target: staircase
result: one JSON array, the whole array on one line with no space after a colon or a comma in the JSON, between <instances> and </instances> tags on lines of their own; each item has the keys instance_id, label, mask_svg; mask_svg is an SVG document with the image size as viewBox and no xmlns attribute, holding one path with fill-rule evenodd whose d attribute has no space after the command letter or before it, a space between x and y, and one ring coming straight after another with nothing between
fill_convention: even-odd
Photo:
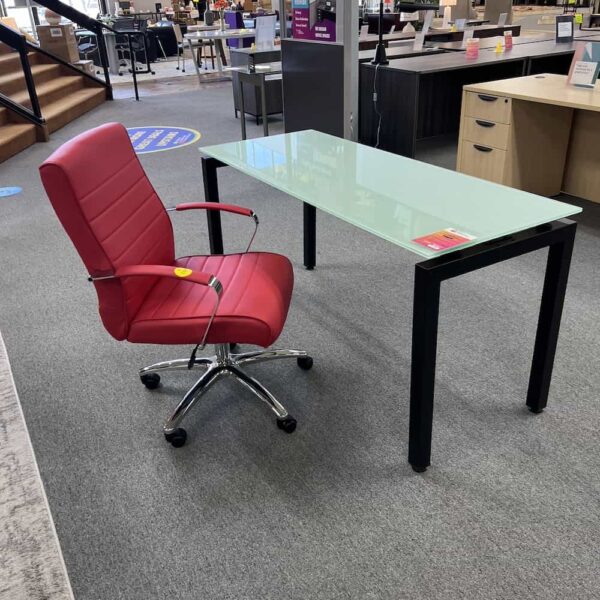
<instances>
[{"instance_id":1,"label":"staircase","mask_svg":"<svg viewBox=\"0 0 600 600\"><path fill-rule=\"evenodd\" d=\"M106 89L83 75L79 75L71 69L56 62L39 52L31 51L28 56L43 117L45 118L48 133L55 131L102 103L106 100ZM6 108L0 106L0 162L16 154L25 148L44 138L38 127ZM0 92L17 103L32 108L21 65L19 54L7 45L0 43Z\"/></svg>"}]
</instances>

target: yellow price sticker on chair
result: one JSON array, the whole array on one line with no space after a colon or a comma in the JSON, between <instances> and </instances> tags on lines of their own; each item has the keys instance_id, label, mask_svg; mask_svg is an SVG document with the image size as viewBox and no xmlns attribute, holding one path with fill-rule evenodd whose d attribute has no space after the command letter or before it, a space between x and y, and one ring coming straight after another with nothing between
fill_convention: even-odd
<instances>
[{"instance_id":1,"label":"yellow price sticker on chair","mask_svg":"<svg viewBox=\"0 0 600 600\"><path fill-rule=\"evenodd\" d=\"M177 277L184 278L190 276L193 272L191 269L187 268L176 268L174 269L174 273Z\"/></svg>"},{"instance_id":2,"label":"yellow price sticker on chair","mask_svg":"<svg viewBox=\"0 0 600 600\"><path fill-rule=\"evenodd\" d=\"M581 13L576 13L575 16L575 23L578 24L582 24L583 22L583 14Z\"/></svg>"}]
</instances>

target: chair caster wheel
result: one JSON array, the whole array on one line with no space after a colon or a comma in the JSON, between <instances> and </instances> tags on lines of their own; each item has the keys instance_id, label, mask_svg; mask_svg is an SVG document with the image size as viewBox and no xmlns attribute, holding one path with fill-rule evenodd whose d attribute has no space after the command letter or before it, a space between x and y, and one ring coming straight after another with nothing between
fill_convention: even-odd
<instances>
[{"instance_id":1,"label":"chair caster wheel","mask_svg":"<svg viewBox=\"0 0 600 600\"><path fill-rule=\"evenodd\" d=\"M164 434L166 441L170 443L173 447L178 448L184 446L186 442L187 436L187 432L181 428L176 428L173 432Z\"/></svg>"},{"instance_id":2,"label":"chair caster wheel","mask_svg":"<svg viewBox=\"0 0 600 600\"><path fill-rule=\"evenodd\" d=\"M296 419L290 415L282 418L277 418L277 426L281 429L287 433L292 433L296 429L297 423Z\"/></svg>"},{"instance_id":3,"label":"chair caster wheel","mask_svg":"<svg viewBox=\"0 0 600 600\"><path fill-rule=\"evenodd\" d=\"M148 389L152 390L158 388L160 383L160 376L156 373L148 373L140 376L140 379L143 385Z\"/></svg>"},{"instance_id":4,"label":"chair caster wheel","mask_svg":"<svg viewBox=\"0 0 600 600\"><path fill-rule=\"evenodd\" d=\"M313 358L309 356L303 356L297 358L297 363L300 368L304 370L309 370L312 368L313 364Z\"/></svg>"},{"instance_id":5,"label":"chair caster wheel","mask_svg":"<svg viewBox=\"0 0 600 600\"><path fill-rule=\"evenodd\" d=\"M530 412L531 412L534 414L541 414L544 410L544 408L534 409L536 408L529 407Z\"/></svg>"}]
</instances>

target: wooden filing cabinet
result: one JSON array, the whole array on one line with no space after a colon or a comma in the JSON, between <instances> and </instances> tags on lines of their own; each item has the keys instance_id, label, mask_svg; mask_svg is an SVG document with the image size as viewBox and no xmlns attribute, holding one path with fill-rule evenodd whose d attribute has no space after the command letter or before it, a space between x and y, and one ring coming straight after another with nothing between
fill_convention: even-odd
<instances>
[{"instance_id":1,"label":"wooden filing cabinet","mask_svg":"<svg viewBox=\"0 0 600 600\"><path fill-rule=\"evenodd\" d=\"M460 172L542 195L555 195L560 193L573 111L566 107L523 101L511 97L464 90L463 94L457 167Z\"/></svg>"},{"instance_id":2,"label":"wooden filing cabinet","mask_svg":"<svg viewBox=\"0 0 600 600\"><path fill-rule=\"evenodd\" d=\"M566 76L554 74L537 74L464 86L459 141L457 171L542 195L552 196L562 192L600 203L600 172L597 149L600 136L600 84L593 90L569 85Z\"/></svg>"}]
</instances>

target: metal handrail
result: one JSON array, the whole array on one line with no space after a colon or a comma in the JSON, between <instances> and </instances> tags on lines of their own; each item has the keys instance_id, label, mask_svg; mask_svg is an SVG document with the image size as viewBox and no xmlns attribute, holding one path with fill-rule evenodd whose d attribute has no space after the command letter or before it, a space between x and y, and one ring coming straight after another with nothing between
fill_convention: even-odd
<instances>
[{"instance_id":1,"label":"metal handrail","mask_svg":"<svg viewBox=\"0 0 600 600\"><path fill-rule=\"evenodd\" d=\"M103 34L103 29L118 35L127 35L129 51L132 58L132 75L136 101L139 100L138 88L135 64L135 56L133 52L131 38L136 35L141 35L141 33L135 32L119 31L105 24L98 20L94 19L66 4L58 0L36 0L36 3L46 7L58 14L86 29L94 33L97 39L100 58L104 72L105 81L110 87L110 81L106 46Z\"/></svg>"},{"instance_id":2,"label":"metal handrail","mask_svg":"<svg viewBox=\"0 0 600 600\"><path fill-rule=\"evenodd\" d=\"M45 127L46 122L43 116L28 56L29 52L33 51L43 54L80 75L88 78L96 83L100 83L107 88L107 97L112 98L112 89L110 85L89 74L84 72L60 58L29 42L24 35L5 25L0 22L0 41L18 52L31 106L31 109L24 105L20 104L4 94L0 92L0 105L4 106L15 112L25 119L30 121L41 127Z\"/></svg>"},{"instance_id":3,"label":"metal handrail","mask_svg":"<svg viewBox=\"0 0 600 600\"><path fill-rule=\"evenodd\" d=\"M104 73L104 78L107 86L111 86L108 65L108 56L102 30L105 26L100 22L64 3L59 0L36 0L36 3L46 7L47 8L95 34L97 40L100 59Z\"/></svg>"},{"instance_id":4,"label":"metal handrail","mask_svg":"<svg viewBox=\"0 0 600 600\"><path fill-rule=\"evenodd\" d=\"M10 108L15 106L20 107L16 110L23 116L30 119L33 116L36 123L40 124L44 123L40 105L36 90L35 85L28 58L28 44L24 35L0 23L0 42L4 43L18 52L31 104L31 112L24 106L12 101L4 95L2 95L3 104L11 103Z\"/></svg>"},{"instance_id":5,"label":"metal handrail","mask_svg":"<svg viewBox=\"0 0 600 600\"><path fill-rule=\"evenodd\" d=\"M9 97L1 93L0 94L0 104L20 115L22 117L40 126L45 126L45 119L36 115L32 110L27 107L16 102Z\"/></svg>"}]
</instances>

